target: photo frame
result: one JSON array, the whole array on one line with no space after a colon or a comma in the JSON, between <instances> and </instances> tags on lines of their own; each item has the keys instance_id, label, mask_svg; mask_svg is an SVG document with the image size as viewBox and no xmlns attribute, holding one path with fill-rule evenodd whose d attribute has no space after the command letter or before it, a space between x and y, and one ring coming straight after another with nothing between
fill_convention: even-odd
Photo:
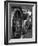
<instances>
[{"instance_id":1,"label":"photo frame","mask_svg":"<svg viewBox=\"0 0 38 46\"><path fill-rule=\"evenodd\" d=\"M4 4L4 44L8 45L9 44L27 44L30 43L28 44L33 43L37 43L37 2L32 2L28 1L30 2L26 1L5 1ZM29 26L30 25L32 26Z\"/></svg>"}]
</instances>

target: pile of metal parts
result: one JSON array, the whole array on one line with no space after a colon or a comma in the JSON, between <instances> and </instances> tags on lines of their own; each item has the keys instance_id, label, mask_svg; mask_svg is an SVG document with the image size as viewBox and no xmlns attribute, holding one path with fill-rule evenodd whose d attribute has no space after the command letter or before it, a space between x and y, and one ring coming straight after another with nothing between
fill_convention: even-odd
<instances>
[{"instance_id":1,"label":"pile of metal parts","mask_svg":"<svg viewBox=\"0 0 38 46\"><path fill-rule=\"evenodd\" d=\"M33 28L32 27L31 18L30 18L28 13L24 14L23 13L22 9L18 8L17 9L14 14L12 22L14 23L12 25L14 26L12 26L13 38L22 38L20 37L24 38L22 37L28 32L28 28L29 30Z\"/></svg>"}]
</instances>

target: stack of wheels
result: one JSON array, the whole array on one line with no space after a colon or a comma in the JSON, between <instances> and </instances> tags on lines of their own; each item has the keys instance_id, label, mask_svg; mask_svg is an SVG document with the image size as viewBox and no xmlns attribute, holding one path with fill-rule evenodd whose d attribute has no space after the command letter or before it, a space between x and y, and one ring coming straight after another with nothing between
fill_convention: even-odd
<instances>
[{"instance_id":1,"label":"stack of wheels","mask_svg":"<svg viewBox=\"0 0 38 46\"><path fill-rule=\"evenodd\" d=\"M13 31L13 34L14 38L20 38L21 36L21 26L22 28L21 24L22 26L21 15L20 9L18 10L16 10L14 16L15 17L13 23L13 29L12 27Z\"/></svg>"}]
</instances>

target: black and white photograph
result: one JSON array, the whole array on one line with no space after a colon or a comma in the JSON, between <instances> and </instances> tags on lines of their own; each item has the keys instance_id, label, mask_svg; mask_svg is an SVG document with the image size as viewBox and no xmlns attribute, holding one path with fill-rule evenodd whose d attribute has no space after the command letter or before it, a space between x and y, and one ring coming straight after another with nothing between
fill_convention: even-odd
<instances>
[{"instance_id":1,"label":"black and white photograph","mask_svg":"<svg viewBox=\"0 0 38 46\"><path fill-rule=\"evenodd\" d=\"M37 43L37 2L28 2L24 1L26 2L22 1L5 1L4 4L4 19L5 23L4 21L5 25L4 36L4 43L7 44L13 44L26 43Z\"/></svg>"}]
</instances>

